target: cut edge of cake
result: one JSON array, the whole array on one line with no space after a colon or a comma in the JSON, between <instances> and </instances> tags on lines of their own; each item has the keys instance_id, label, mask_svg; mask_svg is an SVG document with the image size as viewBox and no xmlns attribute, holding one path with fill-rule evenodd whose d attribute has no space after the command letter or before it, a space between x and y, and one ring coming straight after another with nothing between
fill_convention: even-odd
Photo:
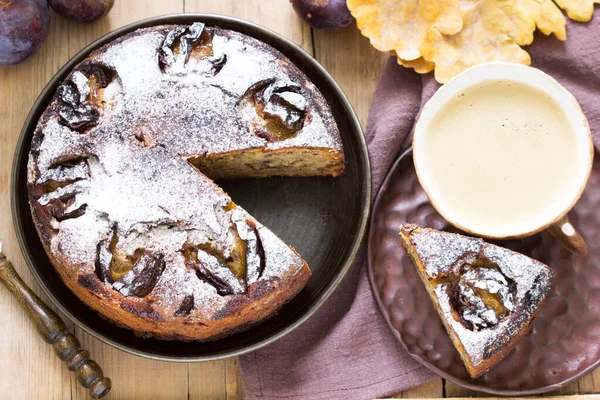
<instances>
[{"instance_id":1,"label":"cut edge of cake","mask_svg":"<svg viewBox=\"0 0 600 400\"><path fill-rule=\"evenodd\" d=\"M289 177L304 177L327 176L337 177L343 173L345 167L343 151L331 148L288 147L279 149L267 150L262 148L248 149L241 151L233 151L226 153L204 155L188 158L189 162L207 176L215 180L225 180L251 178L265 178L278 176Z\"/></svg>"}]
</instances>

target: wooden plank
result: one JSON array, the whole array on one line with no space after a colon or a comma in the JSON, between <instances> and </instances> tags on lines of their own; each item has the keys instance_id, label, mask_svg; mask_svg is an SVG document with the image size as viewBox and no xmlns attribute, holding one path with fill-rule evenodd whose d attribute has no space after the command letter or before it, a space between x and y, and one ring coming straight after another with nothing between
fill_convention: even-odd
<instances>
[{"instance_id":1,"label":"wooden plank","mask_svg":"<svg viewBox=\"0 0 600 400\"><path fill-rule=\"evenodd\" d=\"M242 1L236 0L185 0L185 11L189 12L219 14L241 18L258 24L268 28L290 39L302 47L311 54L312 52L310 27L302 22L296 14L288 1L282 0L246 0Z\"/></svg>"},{"instance_id":2,"label":"wooden plank","mask_svg":"<svg viewBox=\"0 0 600 400\"><path fill-rule=\"evenodd\" d=\"M226 367L226 380L227 400L242 400L243 398L242 382L239 362L238 358L231 358L225 361Z\"/></svg>"},{"instance_id":3,"label":"wooden plank","mask_svg":"<svg viewBox=\"0 0 600 400\"><path fill-rule=\"evenodd\" d=\"M397 394L394 398L439 398L443 397L443 380L440 378L438 378L416 387Z\"/></svg>"},{"instance_id":4,"label":"wooden plank","mask_svg":"<svg viewBox=\"0 0 600 400\"><path fill-rule=\"evenodd\" d=\"M581 394L587 394L600 393L600 369L596 369L594 372L582 378L578 381L572 383L558 390L543 394L544 397L567 396L570 398L574 395ZM445 397L451 398L472 397L490 397L492 396L485 393L479 392L464 388L446 380L445 385ZM410 396L414 398L418 396Z\"/></svg>"},{"instance_id":5,"label":"wooden plank","mask_svg":"<svg viewBox=\"0 0 600 400\"><path fill-rule=\"evenodd\" d=\"M189 399L215 399L242 400L243 396L241 377L238 358L230 358L225 360L211 362L197 363L190 363L188 372L189 376Z\"/></svg>"},{"instance_id":6,"label":"wooden plank","mask_svg":"<svg viewBox=\"0 0 600 400\"><path fill-rule=\"evenodd\" d=\"M97 340L88 335L84 335L78 330L77 336L82 338L82 344L91 351L93 358L97 360L103 369L106 375L110 376L113 386L110 396L111 400L124 399L149 399L182 400L188 399L188 383L187 364L181 363L161 362L131 355L110 346L101 343ZM89 399L87 391L80 385L73 380L72 387L72 399L85 400Z\"/></svg>"},{"instance_id":7,"label":"wooden plank","mask_svg":"<svg viewBox=\"0 0 600 400\"><path fill-rule=\"evenodd\" d=\"M453 398L470 397L480 397L487 395L484 393L471 390L455 384L449 381L444 381L445 393L445 397Z\"/></svg>"},{"instance_id":8,"label":"wooden plank","mask_svg":"<svg viewBox=\"0 0 600 400\"><path fill-rule=\"evenodd\" d=\"M574 382L558 390L542 395L550 397L557 396L570 396L578 394L591 393L596 393L600 392L595 381L594 380L592 375L588 375L588 377L584 377L580 381ZM446 381L445 384L445 391L446 397L452 398L471 397L491 397L491 395L484 393L470 390ZM596 370L596 381L600 376L600 370ZM582 385L585 385L585 390L582 390Z\"/></svg>"},{"instance_id":9,"label":"wooden plank","mask_svg":"<svg viewBox=\"0 0 600 400\"><path fill-rule=\"evenodd\" d=\"M370 105L375 88L384 66L389 56L374 49L366 38L362 36L356 26L353 25L343 29L321 31L313 30L315 53L315 57L329 72L341 87L353 106L365 130Z\"/></svg>"},{"instance_id":10,"label":"wooden plank","mask_svg":"<svg viewBox=\"0 0 600 400\"><path fill-rule=\"evenodd\" d=\"M197 363L190 363L188 368L189 378L188 388L190 399L205 399L223 400L227 399L226 376L226 362L222 360L218 361Z\"/></svg>"},{"instance_id":11,"label":"wooden plank","mask_svg":"<svg viewBox=\"0 0 600 400\"><path fill-rule=\"evenodd\" d=\"M579 382L576 381L558 390L547 393L547 394L544 395L550 397L555 396L565 396L578 394L580 393L579 386Z\"/></svg>"},{"instance_id":12,"label":"wooden plank","mask_svg":"<svg viewBox=\"0 0 600 400\"><path fill-rule=\"evenodd\" d=\"M491 395L467 389L452 383L453 382L445 381L445 391L446 397L456 398L467 397L491 397ZM582 393L580 389L580 381L574 382L558 390L547 393L541 396L553 397L554 396L570 396ZM586 393L597 393L600 391L595 387L592 376L586 380L588 385ZM589 380L593 380L590 383Z\"/></svg>"},{"instance_id":13,"label":"wooden plank","mask_svg":"<svg viewBox=\"0 0 600 400\"><path fill-rule=\"evenodd\" d=\"M598 369L582 378L578 381L579 385L580 394L600 393L600 367Z\"/></svg>"}]
</instances>

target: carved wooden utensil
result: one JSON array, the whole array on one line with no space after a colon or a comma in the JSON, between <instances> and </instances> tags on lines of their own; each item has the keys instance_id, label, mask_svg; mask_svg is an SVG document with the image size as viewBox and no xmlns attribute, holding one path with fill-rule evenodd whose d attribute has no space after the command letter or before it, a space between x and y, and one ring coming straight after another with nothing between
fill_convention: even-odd
<instances>
[{"instance_id":1,"label":"carved wooden utensil","mask_svg":"<svg viewBox=\"0 0 600 400\"><path fill-rule=\"evenodd\" d=\"M68 332L65 324L62 319L43 302L22 280L10 262L2 252L2 245L0 241L0 280L9 290L17 300L29 317L44 340L52 346L57 356L66 363L70 371L74 372L81 385L89 390L89 395L93 398L102 398L111 390L111 379L103 376L103 371L97 363L89 358L89 352L82 348L77 338Z\"/></svg>"}]
</instances>

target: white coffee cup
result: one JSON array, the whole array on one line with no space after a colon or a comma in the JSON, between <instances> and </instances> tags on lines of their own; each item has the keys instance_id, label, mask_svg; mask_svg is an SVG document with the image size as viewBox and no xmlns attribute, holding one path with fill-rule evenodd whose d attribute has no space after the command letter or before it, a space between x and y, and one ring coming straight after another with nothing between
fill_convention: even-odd
<instances>
[{"instance_id":1,"label":"white coffee cup","mask_svg":"<svg viewBox=\"0 0 600 400\"><path fill-rule=\"evenodd\" d=\"M566 217L582 195L590 175L593 163L594 148L588 122L575 98L553 78L538 69L517 64L494 62L473 67L456 76L438 90L422 109L414 129L413 156L418 179L436 210L451 224L464 231L477 236L494 239L522 238L547 229L564 245L575 254L584 255L588 251L585 242ZM528 213L525 217L511 220L512 212L521 209L499 202L490 211L472 195L480 192L482 202L499 199L499 193L511 200L509 188L527 187L526 177L555 194L537 198L534 192L520 203L538 211ZM497 125L499 116L495 114L493 109L485 108L488 103L500 105L499 109L520 118L519 123L529 116L539 124L538 131L524 123L525 129L520 132L514 131L516 125L507 116L508 137L517 138L515 147L497 145L505 133ZM560 188L552 182L551 168L534 172L543 163L528 164L528 154L535 160L545 160L546 164L560 172ZM542 114L558 120L566 129L551 130L543 125ZM477 153L472 168L463 160L471 154L473 143L481 144L481 153ZM486 218L475 220L476 211L484 213L497 211L497 222L487 222ZM454 158L462 167L455 166L450 151L446 153L440 143L452 143L454 152L461 158ZM557 150L563 142L567 144L563 153L542 153L548 145ZM530 104L549 104L548 108L533 108L527 113L527 98L535 100ZM465 108L467 104L456 99L466 94L470 96L473 112ZM521 155L503 169L503 163L508 163L512 151ZM506 90L506 103L498 100L502 90ZM462 204L457 200L464 191L466 197ZM465 172L464 181L453 175ZM524 171L522 180L514 171ZM486 89L495 98L486 98ZM471 131L467 128L472 126L477 127ZM488 173L479 172L483 167ZM561 168L562 163L570 168ZM547 164L551 159L557 162Z\"/></svg>"}]
</instances>

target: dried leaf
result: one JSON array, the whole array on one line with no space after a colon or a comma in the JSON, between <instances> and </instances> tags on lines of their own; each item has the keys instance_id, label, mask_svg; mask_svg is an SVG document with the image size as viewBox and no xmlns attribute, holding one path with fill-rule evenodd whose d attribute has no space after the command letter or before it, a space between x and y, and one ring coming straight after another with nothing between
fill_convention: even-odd
<instances>
[{"instance_id":1,"label":"dried leaf","mask_svg":"<svg viewBox=\"0 0 600 400\"><path fill-rule=\"evenodd\" d=\"M567 39L566 26L566 19L560 9L556 7L552 0L530 0L529 10L532 18L534 18L537 28L546 35L554 34L556 38L563 41Z\"/></svg>"},{"instance_id":2,"label":"dried leaf","mask_svg":"<svg viewBox=\"0 0 600 400\"><path fill-rule=\"evenodd\" d=\"M347 0L347 6L357 21L357 25L364 36L368 37L375 48L382 51L395 51L400 59L410 61L420 59L419 47L425 34L430 28L434 27L440 32L446 35L451 35L460 31L463 25L458 0Z\"/></svg>"},{"instance_id":3,"label":"dried leaf","mask_svg":"<svg viewBox=\"0 0 600 400\"><path fill-rule=\"evenodd\" d=\"M358 27L377 49L397 55L398 63L421 73L429 72L435 68L437 80L443 83L470 66L489 61L500 61L530 64L530 56L520 47L532 44L536 28L546 35L554 34L560 40L566 40L566 19L557 4L566 9L573 19L588 20L593 12L593 5L597 0L347 0L348 6L357 21Z\"/></svg>"},{"instance_id":4,"label":"dried leaf","mask_svg":"<svg viewBox=\"0 0 600 400\"><path fill-rule=\"evenodd\" d=\"M593 15L594 11L594 4L600 4L600 0L554 0L560 7L566 11L568 16L572 19L576 21L585 22L590 21Z\"/></svg>"},{"instance_id":5,"label":"dried leaf","mask_svg":"<svg viewBox=\"0 0 600 400\"><path fill-rule=\"evenodd\" d=\"M409 61L397 58L399 64L400 64L407 68L413 68L417 73L422 74L429 73L435 69L435 64L432 62L426 60L422 57L415 60Z\"/></svg>"},{"instance_id":6,"label":"dried leaf","mask_svg":"<svg viewBox=\"0 0 600 400\"><path fill-rule=\"evenodd\" d=\"M527 41L526 28L521 31L512 28L518 23L514 21L528 21L519 13L507 14L505 8L498 7L498 0L461 0L461 7L463 11L464 28L457 34L447 37L435 28L430 29L425 36L420 47L420 52L425 59L434 62L436 66L435 77L438 82L444 83L457 74L469 67L483 62L496 61L514 62L529 65L531 61L529 54L521 48L511 34L523 42Z\"/></svg>"},{"instance_id":7,"label":"dried leaf","mask_svg":"<svg viewBox=\"0 0 600 400\"><path fill-rule=\"evenodd\" d=\"M417 73L424 74L433 71L435 67L435 65L433 62L427 61L422 57L417 58L419 59L408 61L409 60L404 60L398 57L395 51L392 50L390 53L397 58L399 64L407 68L413 68Z\"/></svg>"},{"instance_id":8,"label":"dried leaf","mask_svg":"<svg viewBox=\"0 0 600 400\"><path fill-rule=\"evenodd\" d=\"M560 9L556 6L552 0L487 0L487 6L495 11L490 11L498 18L494 20L490 20L490 29L505 32L521 46L528 45L533 42L535 29L539 28L541 32L547 35L554 34L559 40L566 40L566 20ZM461 5L465 3L473 3L470 1L465 1L461 0Z\"/></svg>"}]
</instances>

